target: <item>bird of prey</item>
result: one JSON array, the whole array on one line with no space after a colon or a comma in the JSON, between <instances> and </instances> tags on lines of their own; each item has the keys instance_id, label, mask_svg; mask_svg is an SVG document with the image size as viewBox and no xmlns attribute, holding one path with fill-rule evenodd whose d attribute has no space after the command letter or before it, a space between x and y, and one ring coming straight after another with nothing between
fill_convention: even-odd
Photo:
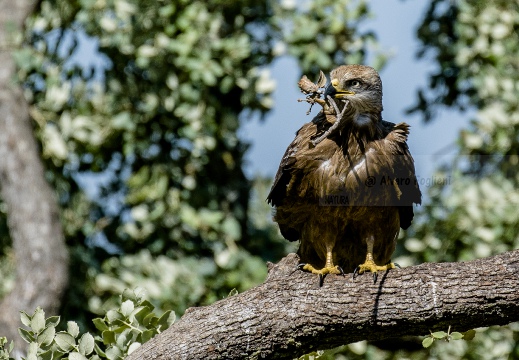
<instances>
[{"instance_id":1,"label":"bird of prey","mask_svg":"<svg viewBox=\"0 0 519 360\"><path fill-rule=\"evenodd\" d=\"M395 124L382 120L382 83L377 71L369 66L357 65L343 65L331 71L331 80L324 93L325 99L311 100L323 106L323 110L310 122L301 127L283 157L267 200L274 208L274 221L278 223L282 235L289 241L301 240L298 254L301 260L300 268L319 275L321 282L326 274L342 274L353 271L354 275L371 272L376 282L377 271L385 271L395 267L391 260L400 228L408 229L414 216L412 203L421 204L421 193L416 180L414 162L406 142L409 132L409 125L405 123Z\"/></svg>"}]
</instances>

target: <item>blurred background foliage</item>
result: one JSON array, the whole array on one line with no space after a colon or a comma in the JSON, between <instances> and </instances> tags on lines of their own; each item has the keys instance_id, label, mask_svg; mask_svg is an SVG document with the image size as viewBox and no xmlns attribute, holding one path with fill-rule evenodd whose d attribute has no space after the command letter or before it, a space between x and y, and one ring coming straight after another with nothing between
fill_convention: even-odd
<instances>
[{"instance_id":1,"label":"blurred background foliage","mask_svg":"<svg viewBox=\"0 0 519 360\"><path fill-rule=\"evenodd\" d=\"M269 1L105 0L43 0L27 23L23 49L16 53L19 80L24 86L49 179L56 190L62 210L62 220L72 256L71 281L61 316L81 322L84 329L92 324L89 320L112 306L124 288L144 287L154 306L181 314L187 307L208 304L227 296L232 289L243 291L265 280L265 261L277 261L295 247L281 238L270 218L270 208L264 201L272 179L244 177L243 160L248 145L236 135L242 120L257 121L274 106L271 95L276 86L267 68L276 58L289 55L297 59L302 72L314 78L320 69L327 72L337 64L365 62L367 51L376 52L375 34L358 30L370 14L367 0L314 0L301 6L292 0ZM443 106L478 110L470 126L460 134L456 161L438 170L438 175L451 181L430 188L429 203L422 207L411 230L401 236L396 261L406 265L429 261L458 261L491 255L519 247L518 190L519 96L519 6L517 2L432 0L417 34L423 45L419 56L432 58L436 65L428 87L418 91L416 106L409 110L422 113L425 121L433 120L436 110ZM519 326L482 330L472 342L437 343L425 350L414 340L378 344L357 343L308 357L347 359L519 359ZM0 263L0 275L8 277L12 265L4 207L0 207L0 237L3 259ZM383 53L371 57L373 66L380 68L386 59ZM6 281L0 293L10 290Z\"/></svg>"}]
</instances>

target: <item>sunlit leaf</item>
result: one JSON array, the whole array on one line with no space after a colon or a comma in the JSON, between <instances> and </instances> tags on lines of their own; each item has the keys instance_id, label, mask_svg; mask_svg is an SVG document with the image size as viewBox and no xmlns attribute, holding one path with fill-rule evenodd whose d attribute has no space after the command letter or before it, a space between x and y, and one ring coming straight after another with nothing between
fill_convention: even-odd
<instances>
[{"instance_id":1,"label":"sunlit leaf","mask_svg":"<svg viewBox=\"0 0 519 360\"><path fill-rule=\"evenodd\" d=\"M80 331L79 327L76 322L72 321L68 321L67 324L67 332L75 338L79 335L79 331Z\"/></svg>"},{"instance_id":2,"label":"sunlit leaf","mask_svg":"<svg viewBox=\"0 0 519 360\"><path fill-rule=\"evenodd\" d=\"M68 356L69 360L87 360L87 358L82 354L78 352L71 352Z\"/></svg>"},{"instance_id":3,"label":"sunlit leaf","mask_svg":"<svg viewBox=\"0 0 519 360\"><path fill-rule=\"evenodd\" d=\"M435 332L431 333L432 337L434 337L436 339L442 339L446 337L447 335L447 333L443 331L437 331L439 332Z\"/></svg>"},{"instance_id":4,"label":"sunlit leaf","mask_svg":"<svg viewBox=\"0 0 519 360\"><path fill-rule=\"evenodd\" d=\"M128 316L133 312L134 308L134 304L132 300L125 300L121 305L121 314L127 317Z\"/></svg>"},{"instance_id":5,"label":"sunlit leaf","mask_svg":"<svg viewBox=\"0 0 519 360\"><path fill-rule=\"evenodd\" d=\"M30 326L32 330L36 333L38 333L44 329L45 327L45 314L43 310L39 307L38 307L32 317L30 322Z\"/></svg>"},{"instance_id":6,"label":"sunlit leaf","mask_svg":"<svg viewBox=\"0 0 519 360\"><path fill-rule=\"evenodd\" d=\"M108 330L108 327L103 319L99 318L94 318L92 321L97 329L101 331Z\"/></svg>"},{"instance_id":7,"label":"sunlit leaf","mask_svg":"<svg viewBox=\"0 0 519 360\"><path fill-rule=\"evenodd\" d=\"M426 348L430 347L434 341L434 338L432 337L426 337L422 342L423 347Z\"/></svg>"},{"instance_id":8,"label":"sunlit leaf","mask_svg":"<svg viewBox=\"0 0 519 360\"><path fill-rule=\"evenodd\" d=\"M458 332L453 332L450 334L450 338L453 340L458 340L463 338L463 334L462 334Z\"/></svg>"},{"instance_id":9,"label":"sunlit leaf","mask_svg":"<svg viewBox=\"0 0 519 360\"><path fill-rule=\"evenodd\" d=\"M22 324L28 327L30 327L31 323L31 318L26 312L22 311L20 311L20 315Z\"/></svg>"},{"instance_id":10,"label":"sunlit leaf","mask_svg":"<svg viewBox=\"0 0 519 360\"><path fill-rule=\"evenodd\" d=\"M51 325L50 326L46 326L48 327L38 335L37 339L37 343L39 344L46 345L50 345L52 342L54 338L55 334L55 327Z\"/></svg>"},{"instance_id":11,"label":"sunlit leaf","mask_svg":"<svg viewBox=\"0 0 519 360\"><path fill-rule=\"evenodd\" d=\"M72 335L67 332L60 332L56 334L55 338L55 342L62 351L66 352L70 351L75 347L76 343L75 344L75 339Z\"/></svg>"},{"instance_id":12,"label":"sunlit leaf","mask_svg":"<svg viewBox=\"0 0 519 360\"><path fill-rule=\"evenodd\" d=\"M18 330L19 334L24 341L28 343L30 343L34 341L35 340L31 332L27 330L22 328L18 328Z\"/></svg>"},{"instance_id":13,"label":"sunlit leaf","mask_svg":"<svg viewBox=\"0 0 519 360\"><path fill-rule=\"evenodd\" d=\"M78 349L81 354L87 356L85 355L90 355L94 349L95 341L94 342L94 338L90 333L87 333L83 334L79 341L78 345Z\"/></svg>"}]
</instances>

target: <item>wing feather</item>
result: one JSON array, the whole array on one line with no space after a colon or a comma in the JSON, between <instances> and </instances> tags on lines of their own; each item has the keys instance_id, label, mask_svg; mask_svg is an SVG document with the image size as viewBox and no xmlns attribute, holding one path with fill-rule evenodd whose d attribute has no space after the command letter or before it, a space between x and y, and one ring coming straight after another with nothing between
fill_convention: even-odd
<instances>
[{"instance_id":1,"label":"wing feather","mask_svg":"<svg viewBox=\"0 0 519 360\"><path fill-rule=\"evenodd\" d=\"M415 172L414 160L406 143L409 132L409 125L405 123L393 124L393 130L387 135L386 140L390 142L388 145L394 147L393 151L396 156L394 164L394 174L401 194L398 202L400 219L400 224L403 229L407 229L410 225L414 217L413 204L421 204L421 200L422 196L419 187Z\"/></svg>"},{"instance_id":2,"label":"wing feather","mask_svg":"<svg viewBox=\"0 0 519 360\"><path fill-rule=\"evenodd\" d=\"M267 197L267 202L274 206L280 206L287 195L287 189L292 187L302 175L294 170L299 159L304 156L305 150L311 146L310 142L314 137L318 136L331 126L331 123L328 123L324 114L319 113L312 121L303 125L296 133L295 138L288 147L281 161L270 191ZM308 164L305 165L309 169L313 167ZM320 161L317 157L315 160ZM304 191L304 189L299 190Z\"/></svg>"}]
</instances>

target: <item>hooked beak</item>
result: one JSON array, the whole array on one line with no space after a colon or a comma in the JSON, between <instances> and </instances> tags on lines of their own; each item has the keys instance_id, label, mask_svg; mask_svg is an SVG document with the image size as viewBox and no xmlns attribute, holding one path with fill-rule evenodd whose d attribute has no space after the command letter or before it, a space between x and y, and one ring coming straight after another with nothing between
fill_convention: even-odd
<instances>
[{"instance_id":1,"label":"hooked beak","mask_svg":"<svg viewBox=\"0 0 519 360\"><path fill-rule=\"evenodd\" d=\"M339 86L339 80L335 78L333 79L332 79L330 84L326 87L324 95L326 99L328 95L335 98L346 98L351 95L355 95L355 92L354 92L347 90L341 89Z\"/></svg>"}]
</instances>

